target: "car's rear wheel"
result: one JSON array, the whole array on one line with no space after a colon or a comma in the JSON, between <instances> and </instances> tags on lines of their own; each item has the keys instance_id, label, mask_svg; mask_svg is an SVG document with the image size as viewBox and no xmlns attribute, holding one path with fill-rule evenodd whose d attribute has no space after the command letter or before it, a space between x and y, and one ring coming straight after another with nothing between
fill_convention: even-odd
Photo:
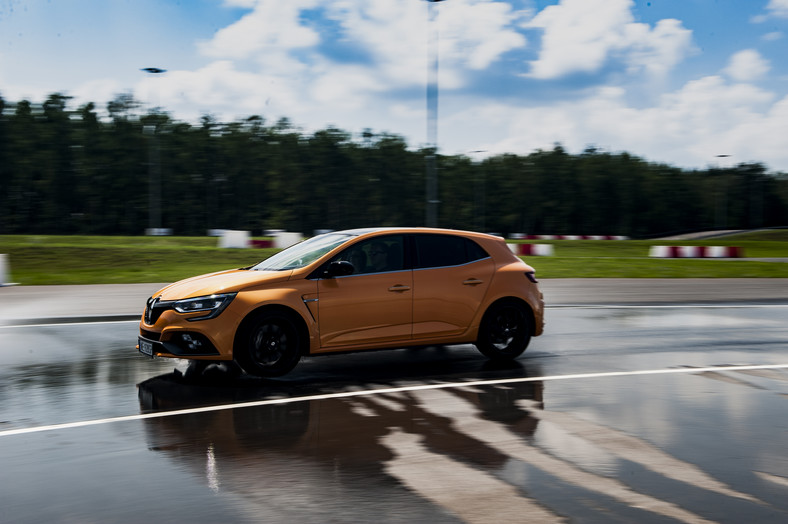
<instances>
[{"instance_id":1,"label":"car's rear wheel","mask_svg":"<svg viewBox=\"0 0 788 524\"><path fill-rule=\"evenodd\" d=\"M523 353L529 344L532 333L531 324L527 309L519 302L506 300L495 304L487 311L482 320L476 345L480 352L492 360L499 361L506 361L514 359Z\"/></svg>"},{"instance_id":2,"label":"car's rear wheel","mask_svg":"<svg viewBox=\"0 0 788 524\"><path fill-rule=\"evenodd\" d=\"M262 377L272 377L284 375L293 369L300 359L303 340L299 328L291 314L278 310L257 312L243 327L236 348L238 362L247 373Z\"/></svg>"}]
</instances>

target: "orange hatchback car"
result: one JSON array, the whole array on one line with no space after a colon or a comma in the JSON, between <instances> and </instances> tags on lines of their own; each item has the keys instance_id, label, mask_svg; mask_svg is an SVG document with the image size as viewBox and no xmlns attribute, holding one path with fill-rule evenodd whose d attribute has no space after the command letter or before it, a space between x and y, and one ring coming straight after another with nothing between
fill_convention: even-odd
<instances>
[{"instance_id":1,"label":"orange hatchback car","mask_svg":"<svg viewBox=\"0 0 788 524\"><path fill-rule=\"evenodd\" d=\"M266 377L282 375L292 370L302 356L371 349L474 343L483 354L493 360L513 360L525 350L532 336L543 332L543 300L532 269L512 253L502 238L473 232L420 228L377 228L334 232L317 236L286 249L252 267L231 270L190 278L167 286L149 298L140 324L139 349L144 355L206 361L234 361L249 374Z\"/></svg>"}]
</instances>

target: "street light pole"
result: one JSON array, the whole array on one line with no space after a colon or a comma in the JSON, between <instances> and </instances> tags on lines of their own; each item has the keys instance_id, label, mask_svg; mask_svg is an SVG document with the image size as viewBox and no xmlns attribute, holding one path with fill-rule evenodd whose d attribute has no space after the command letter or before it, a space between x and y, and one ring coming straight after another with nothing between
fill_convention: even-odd
<instances>
[{"instance_id":1,"label":"street light pole","mask_svg":"<svg viewBox=\"0 0 788 524\"><path fill-rule=\"evenodd\" d=\"M149 226L147 234L156 236L163 233L161 222L161 182L160 155L156 125L155 123L151 126L145 126L143 131L151 137L152 143L149 147L149 160L148 164L149 176ZM166 72L166 70L154 67L148 67L140 70L153 75L159 75Z\"/></svg>"},{"instance_id":2,"label":"street light pole","mask_svg":"<svg viewBox=\"0 0 788 524\"><path fill-rule=\"evenodd\" d=\"M723 229L727 227L728 217L728 213L727 192L728 188L727 177L727 166L720 166L718 162L717 166L720 170L722 180L723 184L721 188L718 188L718 197L716 217L716 227ZM714 157L720 159L726 159L732 156L728 154L719 154Z\"/></svg>"},{"instance_id":3,"label":"street light pole","mask_svg":"<svg viewBox=\"0 0 788 524\"><path fill-rule=\"evenodd\" d=\"M426 163L426 212L425 221L427 227L437 227L438 221L438 206L440 202L438 199L437 154L438 84L439 57L438 52L437 6L431 5L443 0L428 0L429 4L428 9L428 72L426 97L427 107L427 155L425 159Z\"/></svg>"},{"instance_id":4,"label":"street light pole","mask_svg":"<svg viewBox=\"0 0 788 524\"><path fill-rule=\"evenodd\" d=\"M486 181L484 172L480 164L473 163L472 166L476 171L476 177L475 208L477 215L476 230L483 233L486 227L485 220L486 211L485 192ZM473 150L468 153L475 154L487 153L487 150Z\"/></svg>"}]
</instances>

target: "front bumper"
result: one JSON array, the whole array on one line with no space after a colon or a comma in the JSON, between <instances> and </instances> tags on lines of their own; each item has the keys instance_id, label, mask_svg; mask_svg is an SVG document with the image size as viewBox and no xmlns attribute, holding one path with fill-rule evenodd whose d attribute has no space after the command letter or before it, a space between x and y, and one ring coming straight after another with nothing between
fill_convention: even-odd
<instances>
[{"instance_id":1,"label":"front bumper","mask_svg":"<svg viewBox=\"0 0 788 524\"><path fill-rule=\"evenodd\" d=\"M193 332L179 332L174 335L170 341L161 341L139 336L137 348L140 353L150 357L159 356L183 358L192 357L201 357L220 356L219 352L207 337L199 333Z\"/></svg>"}]
</instances>

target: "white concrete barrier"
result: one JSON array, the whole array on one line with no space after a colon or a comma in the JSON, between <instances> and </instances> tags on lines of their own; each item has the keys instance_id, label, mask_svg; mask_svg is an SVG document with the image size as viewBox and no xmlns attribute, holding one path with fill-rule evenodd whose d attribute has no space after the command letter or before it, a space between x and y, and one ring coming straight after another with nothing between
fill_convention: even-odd
<instances>
[{"instance_id":1,"label":"white concrete barrier","mask_svg":"<svg viewBox=\"0 0 788 524\"><path fill-rule=\"evenodd\" d=\"M730 250L726 247L722 246L711 246L707 248L706 256L709 258L730 258L731 256Z\"/></svg>"},{"instance_id":2,"label":"white concrete barrier","mask_svg":"<svg viewBox=\"0 0 788 524\"><path fill-rule=\"evenodd\" d=\"M144 231L146 236L172 236L173 232L172 228L148 228Z\"/></svg>"},{"instance_id":3,"label":"white concrete barrier","mask_svg":"<svg viewBox=\"0 0 788 524\"><path fill-rule=\"evenodd\" d=\"M0 254L0 287L16 285L15 283L10 282L10 278L8 258L7 254Z\"/></svg>"},{"instance_id":4,"label":"white concrete barrier","mask_svg":"<svg viewBox=\"0 0 788 524\"><path fill-rule=\"evenodd\" d=\"M292 232L278 232L273 235L274 237L274 247L278 249L283 249L302 241L304 236L300 233Z\"/></svg>"},{"instance_id":5,"label":"white concrete barrier","mask_svg":"<svg viewBox=\"0 0 788 524\"><path fill-rule=\"evenodd\" d=\"M656 258L675 258L671 255L670 246L651 246L649 250L649 257Z\"/></svg>"},{"instance_id":6,"label":"white concrete barrier","mask_svg":"<svg viewBox=\"0 0 788 524\"><path fill-rule=\"evenodd\" d=\"M699 246L679 246L679 258L702 258L703 252Z\"/></svg>"},{"instance_id":7,"label":"white concrete barrier","mask_svg":"<svg viewBox=\"0 0 788 524\"><path fill-rule=\"evenodd\" d=\"M223 230L219 238L218 247L221 248L247 248L250 240L250 235L249 231L229 230Z\"/></svg>"}]
</instances>

